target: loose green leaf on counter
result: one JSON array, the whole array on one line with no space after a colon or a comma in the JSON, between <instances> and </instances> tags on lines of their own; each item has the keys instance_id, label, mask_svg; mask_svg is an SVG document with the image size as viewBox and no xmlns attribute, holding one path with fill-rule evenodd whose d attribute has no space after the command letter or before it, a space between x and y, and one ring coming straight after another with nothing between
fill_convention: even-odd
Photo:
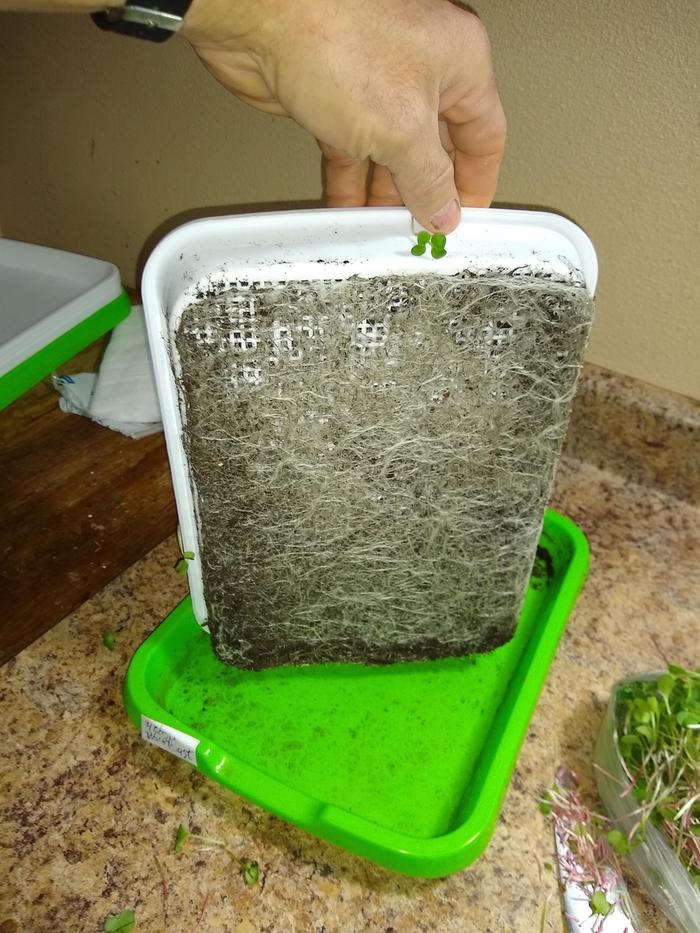
<instances>
[{"instance_id":1,"label":"loose green leaf on counter","mask_svg":"<svg viewBox=\"0 0 700 933\"><path fill-rule=\"evenodd\" d=\"M244 880L247 885L251 886L257 883L259 879L259 866L257 861L249 860L242 863L242 872Z\"/></svg>"},{"instance_id":2,"label":"loose green leaf on counter","mask_svg":"<svg viewBox=\"0 0 700 933\"><path fill-rule=\"evenodd\" d=\"M174 843L174 849L175 853L180 853L182 850L187 839L190 834L188 830L181 824L178 827Z\"/></svg>"},{"instance_id":3,"label":"loose green leaf on counter","mask_svg":"<svg viewBox=\"0 0 700 933\"><path fill-rule=\"evenodd\" d=\"M136 927L135 914L133 910L123 910L120 914L113 916L107 918L104 923L104 929L105 933L129 933Z\"/></svg>"},{"instance_id":4,"label":"loose green leaf on counter","mask_svg":"<svg viewBox=\"0 0 700 933\"><path fill-rule=\"evenodd\" d=\"M116 641L116 637L113 631L104 631L102 638L103 644L110 652L114 649Z\"/></svg>"}]
</instances>

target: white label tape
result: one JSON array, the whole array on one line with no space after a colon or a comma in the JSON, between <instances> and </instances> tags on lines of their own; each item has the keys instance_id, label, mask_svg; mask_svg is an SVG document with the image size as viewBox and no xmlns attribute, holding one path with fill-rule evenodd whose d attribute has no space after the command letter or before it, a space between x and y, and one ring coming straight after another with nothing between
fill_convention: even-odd
<instances>
[{"instance_id":1,"label":"white label tape","mask_svg":"<svg viewBox=\"0 0 700 933\"><path fill-rule=\"evenodd\" d=\"M199 740L170 726L153 720L142 714L141 719L141 734L143 739L196 766L196 749L199 744Z\"/></svg>"}]
</instances>

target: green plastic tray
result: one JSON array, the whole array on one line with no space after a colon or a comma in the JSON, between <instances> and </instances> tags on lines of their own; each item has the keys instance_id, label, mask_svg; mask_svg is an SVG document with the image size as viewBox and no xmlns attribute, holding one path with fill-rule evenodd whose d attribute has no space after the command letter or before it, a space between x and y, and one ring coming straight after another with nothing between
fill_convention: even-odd
<instances>
[{"instance_id":1,"label":"green plastic tray","mask_svg":"<svg viewBox=\"0 0 700 933\"><path fill-rule=\"evenodd\" d=\"M463 869L484 851L491 836L526 729L570 611L586 576L589 546L580 530L569 520L549 510L546 515L534 572L513 641L489 654L441 661L401 663L384 667L325 665L246 672L224 665L214 657L208 635L195 622L189 598L179 605L136 651L125 679L125 703L132 721L144 731L144 717L178 730L200 744L185 754L201 772L258 805L328 841L396 871L415 876L438 877Z\"/></svg>"},{"instance_id":2,"label":"green plastic tray","mask_svg":"<svg viewBox=\"0 0 700 933\"><path fill-rule=\"evenodd\" d=\"M100 337L112 329L131 312L131 304L127 294L123 290L118 296L12 369L0 377L0 410L6 407L56 369Z\"/></svg>"}]
</instances>

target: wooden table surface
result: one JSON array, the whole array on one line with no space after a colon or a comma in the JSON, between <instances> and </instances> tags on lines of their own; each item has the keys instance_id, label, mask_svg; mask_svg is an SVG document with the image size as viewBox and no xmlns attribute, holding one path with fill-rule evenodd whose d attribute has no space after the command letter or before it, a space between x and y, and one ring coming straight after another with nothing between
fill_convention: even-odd
<instances>
[{"instance_id":1,"label":"wooden table surface","mask_svg":"<svg viewBox=\"0 0 700 933\"><path fill-rule=\"evenodd\" d=\"M83 603L174 531L176 515L162 432L136 441L96 424L86 418L60 411L57 394L48 378L0 413L0 663L5 662ZM106 341L104 337L60 368L65 374L96 370Z\"/></svg>"}]
</instances>

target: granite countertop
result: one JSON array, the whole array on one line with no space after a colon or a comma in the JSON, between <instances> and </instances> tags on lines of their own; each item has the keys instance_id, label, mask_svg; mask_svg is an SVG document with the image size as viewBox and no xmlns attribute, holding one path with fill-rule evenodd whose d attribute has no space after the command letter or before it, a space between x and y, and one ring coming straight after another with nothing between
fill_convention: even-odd
<instances>
[{"instance_id":1,"label":"granite countertop","mask_svg":"<svg viewBox=\"0 0 700 933\"><path fill-rule=\"evenodd\" d=\"M78 933L103 930L104 918L125 908L136 909L137 930L182 933L196 930L244 933L361 933L433 933L533 933L542 930L564 931L556 880L543 866L555 860L551 826L535 804L561 762L578 772L586 789L592 787L591 752L611 686L620 677L664 666L663 657L685 665L697 665L700 640L700 484L690 475L699 461L700 408L674 401L660 405L658 392L642 400L628 379L611 384L608 375L589 371L572 424L575 435L560 466L553 505L578 523L590 540L592 555L589 580L569 622L529 729L493 839L485 855L467 870L442 880L417 880L394 875L320 841L258 809L199 775L190 766L143 742L126 717L121 700L122 679L133 650L185 594L185 581L172 570L178 548L171 538L5 666L0 677L3 758L0 842L0 933ZM178 824L228 842L236 855L260 862L260 883L249 888L221 850L192 849L177 857L171 849ZM663 933L672 929L633 886L645 930ZM104 630L116 632L116 647L110 652L101 643ZM617 446L608 470L604 446L612 436Z\"/></svg>"}]
</instances>

